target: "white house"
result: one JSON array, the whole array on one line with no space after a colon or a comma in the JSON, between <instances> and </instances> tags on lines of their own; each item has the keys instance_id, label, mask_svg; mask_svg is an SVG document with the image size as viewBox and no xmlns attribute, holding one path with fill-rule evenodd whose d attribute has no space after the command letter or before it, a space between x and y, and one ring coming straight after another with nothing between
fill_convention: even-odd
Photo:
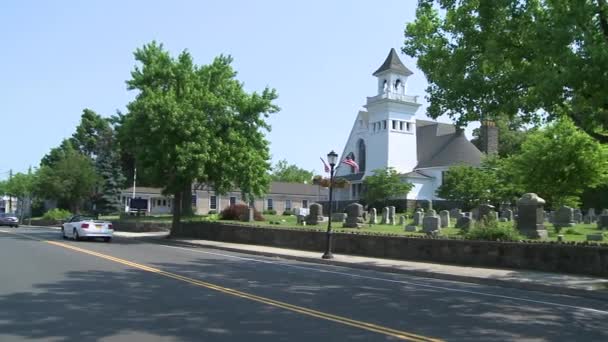
<instances>
[{"instance_id":1,"label":"white house","mask_svg":"<svg viewBox=\"0 0 608 342\"><path fill-rule=\"evenodd\" d=\"M340 160L349 157L356 161L360 167L358 172L349 166L342 163L336 171L336 176L344 177L351 182L350 189L336 189L336 200L359 200L362 190L362 182L365 177L373 174L373 170L392 166L401 174L403 180L414 184L414 188L406 197L411 200L437 200L436 191L441 184L443 174L451 165L462 164L479 166L482 154L454 125L416 119L416 113L421 105L418 101L418 96L407 95L407 81L412 72L403 65L395 50L391 49L390 53L382 65L373 74L377 79L377 95L368 98L364 108L357 115Z\"/></svg>"}]
</instances>

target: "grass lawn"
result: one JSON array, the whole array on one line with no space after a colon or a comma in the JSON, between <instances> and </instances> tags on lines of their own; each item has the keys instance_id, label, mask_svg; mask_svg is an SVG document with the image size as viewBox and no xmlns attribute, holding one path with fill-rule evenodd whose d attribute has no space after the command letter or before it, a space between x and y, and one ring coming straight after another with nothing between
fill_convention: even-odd
<instances>
[{"instance_id":1,"label":"grass lawn","mask_svg":"<svg viewBox=\"0 0 608 342\"><path fill-rule=\"evenodd\" d=\"M264 215L264 221L258 221L254 223L248 223L240 221L223 220L219 220L217 215L203 216L182 217L182 222L192 222L215 221L245 225L250 225L262 228L284 228L326 231L327 227L327 221L315 226L306 225L308 226L297 225L297 220L295 216L271 215ZM361 233L412 236L424 236L426 233L418 232L405 232L403 227L396 225L384 225L378 224L371 226L366 224L361 228L343 228L341 223L332 223L332 230L336 232L355 233ZM579 224L574 227L568 228L563 228L559 234L564 235L564 241L575 242L581 242L586 241L586 234L601 233L596 224ZM172 216L168 215L162 215L160 216L128 216L123 218L123 220L132 221L149 222L171 223ZM451 219L450 227L442 229L440 235L448 237L463 237L461 230L454 227L455 219ZM545 226L549 234L549 241L556 241L558 234L552 224L546 222ZM104 216L103 219L116 220L121 219L117 216ZM513 225L513 222L500 222L499 225ZM608 232L605 232L603 237L608 240Z\"/></svg>"}]
</instances>

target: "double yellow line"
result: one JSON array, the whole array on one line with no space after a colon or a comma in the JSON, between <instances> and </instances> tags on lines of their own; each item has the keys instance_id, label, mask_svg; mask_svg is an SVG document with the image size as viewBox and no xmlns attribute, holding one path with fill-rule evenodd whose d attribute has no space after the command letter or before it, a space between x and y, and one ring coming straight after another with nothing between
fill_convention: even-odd
<instances>
[{"instance_id":1,"label":"double yellow line","mask_svg":"<svg viewBox=\"0 0 608 342\"><path fill-rule=\"evenodd\" d=\"M340 316L334 315L311 309L251 294L180 275L119 258L55 241L41 240L24 235L0 231L11 234L20 235L36 240L45 242L49 244L94 256L138 269L184 282L234 296L269 305L305 315L322 319L357 328L409 341L440 341L442 340L427 337L374 324L355 320Z\"/></svg>"}]
</instances>

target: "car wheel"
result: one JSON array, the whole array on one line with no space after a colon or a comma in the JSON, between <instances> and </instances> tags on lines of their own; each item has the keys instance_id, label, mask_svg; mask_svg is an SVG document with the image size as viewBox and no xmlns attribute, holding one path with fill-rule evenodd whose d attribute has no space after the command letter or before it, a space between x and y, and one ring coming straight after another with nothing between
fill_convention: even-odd
<instances>
[{"instance_id":1,"label":"car wheel","mask_svg":"<svg viewBox=\"0 0 608 342\"><path fill-rule=\"evenodd\" d=\"M79 241L80 239L80 237L77 230L75 228L73 231L73 237L75 241Z\"/></svg>"},{"instance_id":2,"label":"car wheel","mask_svg":"<svg viewBox=\"0 0 608 342\"><path fill-rule=\"evenodd\" d=\"M108 237L104 237L106 238L103 238L104 242L109 243L112 241L112 238Z\"/></svg>"}]
</instances>

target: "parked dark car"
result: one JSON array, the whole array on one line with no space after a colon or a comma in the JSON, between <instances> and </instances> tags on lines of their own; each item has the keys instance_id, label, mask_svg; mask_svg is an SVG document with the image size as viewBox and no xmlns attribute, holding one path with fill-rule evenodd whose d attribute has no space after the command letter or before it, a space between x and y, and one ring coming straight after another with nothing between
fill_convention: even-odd
<instances>
[{"instance_id":1,"label":"parked dark car","mask_svg":"<svg viewBox=\"0 0 608 342\"><path fill-rule=\"evenodd\" d=\"M18 228L19 224L19 220L18 219L14 214L8 213L0 213L0 226L8 226L16 228Z\"/></svg>"}]
</instances>

